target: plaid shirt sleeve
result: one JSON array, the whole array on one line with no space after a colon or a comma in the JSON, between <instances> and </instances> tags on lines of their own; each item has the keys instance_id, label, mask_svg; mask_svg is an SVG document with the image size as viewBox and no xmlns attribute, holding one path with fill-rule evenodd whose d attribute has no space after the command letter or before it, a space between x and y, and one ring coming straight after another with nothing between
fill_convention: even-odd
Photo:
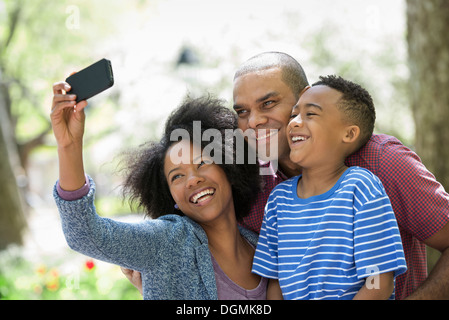
<instances>
[{"instance_id":1,"label":"plaid shirt sleeve","mask_svg":"<svg viewBox=\"0 0 449 320\"><path fill-rule=\"evenodd\" d=\"M375 135L366 146L348 159L347 164L365 167L378 176L382 182L390 199L399 225L421 241L425 240L440 230L449 220L449 196L443 187L425 167L416 153L405 146L396 138L384 135Z\"/></svg>"},{"instance_id":2,"label":"plaid shirt sleeve","mask_svg":"<svg viewBox=\"0 0 449 320\"><path fill-rule=\"evenodd\" d=\"M441 185L429 171L425 168L417 154L405 146L396 138L385 135L373 135L367 144L354 154L347 158L346 165L363 167L369 170L379 177L390 199L399 226L408 268L407 272L396 279L396 299L403 299L413 292L427 278L426 246L422 241L429 238L444 227L449 220L449 196Z\"/></svg>"}]
</instances>

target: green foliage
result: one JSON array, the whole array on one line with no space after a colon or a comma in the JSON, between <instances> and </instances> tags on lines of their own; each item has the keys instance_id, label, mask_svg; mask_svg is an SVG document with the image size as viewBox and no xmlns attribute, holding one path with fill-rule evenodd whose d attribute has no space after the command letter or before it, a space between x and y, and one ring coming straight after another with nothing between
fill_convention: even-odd
<instances>
[{"instance_id":1,"label":"green foliage","mask_svg":"<svg viewBox=\"0 0 449 320\"><path fill-rule=\"evenodd\" d=\"M0 66L2 73L2 80L8 91L11 102L11 112L16 128L16 135L18 142L24 142L49 128L48 113L48 107L43 102L51 86L50 82L56 78L56 74L62 70L64 65L71 61L81 59L74 54L78 50L78 46L74 46L75 51L69 51L61 56L62 48L67 47L69 43L81 43L81 35L73 33L67 33L64 27L66 18L65 9L66 5L60 2L44 0L34 1L18 1L4 0L3 5L6 9L4 14L0 18L0 23L6 27L1 29L0 37L3 41L0 46Z\"/></svg>"},{"instance_id":2,"label":"green foliage","mask_svg":"<svg viewBox=\"0 0 449 320\"><path fill-rule=\"evenodd\" d=\"M128 202L121 199L121 196L117 195L110 196L103 196L96 199L95 204L98 213L101 215L101 213L106 213L108 217L120 216L121 215L126 215L134 211L131 207ZM142 217L143 220L143 214Z\"/></svg>"},{"instance_id":3,"label":"green foliage","mask_svg":"<svg viewBox=\"0 0 449 320\"><path fill-rule=\"evenodd\" d=\"M352 43L338 24L330 23L306 37L305 45L310 54L312 66L317 69L318 75L337 74L345 78L360 84L369 91L375 103L377 116L375 128L375 133L383 133L395 136L407 145L413 145L414 129L412 116L409 104L407 88L408 76L405 51L405 39L394 36L387 36L374 43L365 44L365 49L362 44L358 47ZM308 79L313 82L317 79Z\"/></svg>"},{"instance_id":4,"label":"green foliage","mask_svg":"<svg viewBox=\"0 0 449 320\"><path fill-rule=\"evenodd\" d=\"M7 89L11 103L11 113L16 129L16 138L19 143L24 143L50 128L48 116L50 105L48 98L51 93L51 87L53 83L64 79L72 72L79 70L81 66L86 66L99 57L93 45L115 29L111 22L120 13L117 9L118 1L94 1L80 0L72 4L65 1L39 0L34 1L14 0L0 0L0 25L5 27L0 28L0 67L1 75L0 80Z\"/></svg>"},{"instance_id":5,"label":"green foliage","mask_svg":"<svg viewBox=\"0 0 449 320\"><path fill-rule=\"evenodd\" d=\"M73 255L68 254L59 258L57 262L47 258L48 261L32 262L26 260L20 251L10 250L0 253L0 300L118 300L142 300L141 296L137 289L129 282L118 267L92 260L79 254Z\"/></svg>"}]
</instances>

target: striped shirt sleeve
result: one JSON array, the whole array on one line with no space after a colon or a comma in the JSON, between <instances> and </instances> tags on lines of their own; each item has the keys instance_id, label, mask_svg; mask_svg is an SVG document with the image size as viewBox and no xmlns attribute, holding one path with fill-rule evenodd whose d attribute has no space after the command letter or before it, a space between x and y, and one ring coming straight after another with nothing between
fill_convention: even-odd
<instances>
[{"instance_id":1,"label":"striped shirt sleeve","mask_svg":"<svg viewBox=\"0 0 449 320\"><path fill-rule=\"evenodd\" d=\"M366 180L363 182L371 185L366 188L367 192L365 196L367 198L357 209L354 218L354 257L357 270L357 275L359 279L378 274L394 271L395 277L405 272L407 268L397 222L390 201L377 177L373 176L374 180ZM376 196L370 195L368 190L374 190Z\"/></svg>"}]
</instances>

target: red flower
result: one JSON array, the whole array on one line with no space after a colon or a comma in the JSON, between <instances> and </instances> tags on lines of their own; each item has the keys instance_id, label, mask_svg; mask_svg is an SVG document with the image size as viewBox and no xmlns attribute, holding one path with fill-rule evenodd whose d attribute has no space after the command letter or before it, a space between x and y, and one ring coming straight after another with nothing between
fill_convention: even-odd
<instances>
[{"instance_id":1,"label":"red flower","mask_svg":"<svg viewBox=\"0 0 449 320\"><path fill-rule=\"evenodd\" d=\"M86 260L85 266L89 271L93 269L95 266L94 262L92 261L94 260L88 260L87 262Z\"/></svg>"},{"instance_id":2,"label":"red flower","mask_svg":"<svg viewBox=\"0 0 449 320\"><path fill-rule=\"evenodd\" d=\"M58 284L57 280L52 280L54 281L49 282L46 284L46 288L51 291L56 291L59 287L59 282Z\"/></svg>"},{"instance_id":3,"label":"red flower","mask_svg":"<svg viewBox=\"0 0 449 320\"><path fill-rule=\"evenodd\" d=\"M37 268L36 272L41 276L45 275L46 271L46 269L45 265L41 265Z\"/></svg>"}]
</instances>

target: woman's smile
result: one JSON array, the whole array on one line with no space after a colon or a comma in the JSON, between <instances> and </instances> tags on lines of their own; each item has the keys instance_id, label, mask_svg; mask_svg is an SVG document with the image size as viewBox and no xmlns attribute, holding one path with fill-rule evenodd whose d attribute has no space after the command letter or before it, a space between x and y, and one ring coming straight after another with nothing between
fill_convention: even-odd
<instances>
[{"instance_id":1,"label":"woman's smile","mask_svg":"<svg viewBox=\"0 0 449 320\"><path fill-rule=\"evenodd\" d=\"M214 196L216 189L211 187L207 188L201 188L203 189L197 191L193 194L190 196L189 201L194 204L202 205L206 205Z\"/></svg>"}]
</instances>

